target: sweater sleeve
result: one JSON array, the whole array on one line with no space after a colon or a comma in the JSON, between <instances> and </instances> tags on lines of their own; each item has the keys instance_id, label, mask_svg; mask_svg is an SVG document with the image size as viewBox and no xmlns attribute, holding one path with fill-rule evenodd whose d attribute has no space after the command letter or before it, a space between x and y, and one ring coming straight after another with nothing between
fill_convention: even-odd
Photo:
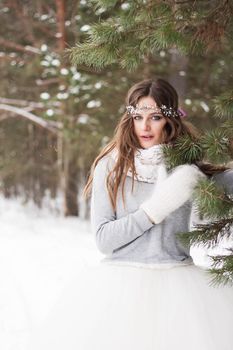
<instances>
[{"instance_id":1,"label":"sweater sleeve","mask_svg":"<svg viewBox=\"0 0 233 350\"><path fill-rule=\"evenodd\" d=\"M149 229L154 226L144 211L140 209L121 218L117 219L116 214L113 209L110 200L106 185L106 179L108 172L108 165L107 163L108 157L102 159L98 162L93 175L93 179L91 201L91 219L92 231L94 232L97 246L100 251L105 254L110 254L115 250L133 241Z\"/></svg>"},{"instance_id":2,"label":"sweater sleeve","mask_svg":"<svg viewBox=\"0 0 233 350\"><path fill-rule=\"evenodd\" d=\"M213 176L213 178L217 184L222 186L225 189L226 193L230 195L233 194L233 169L229 169L217 174Z\"/></svg>"}]
</instances>

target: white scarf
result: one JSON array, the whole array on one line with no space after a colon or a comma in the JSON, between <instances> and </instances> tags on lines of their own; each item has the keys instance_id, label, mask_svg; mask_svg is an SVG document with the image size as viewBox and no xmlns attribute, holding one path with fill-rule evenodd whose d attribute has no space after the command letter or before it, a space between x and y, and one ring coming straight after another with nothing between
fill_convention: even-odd
<instances>
[{"instance_id":1,"label":"white scarf","mask_svg":"<svg viewBox=\"0 0 233 350\"><path fill-rule=\"evenodd\" d=\"M159 144L146 149L138 148L135 154L134 158L135 168L137 176L136 180L151 183L155 183L157 178L159 166L164 164L164 157L162 149L163 144ZM118 150L114 149L111 154L112 158L117 161ZM126 175L132 177L133 175L130 169L129 169Z\"/></svg>"}]
</instances>

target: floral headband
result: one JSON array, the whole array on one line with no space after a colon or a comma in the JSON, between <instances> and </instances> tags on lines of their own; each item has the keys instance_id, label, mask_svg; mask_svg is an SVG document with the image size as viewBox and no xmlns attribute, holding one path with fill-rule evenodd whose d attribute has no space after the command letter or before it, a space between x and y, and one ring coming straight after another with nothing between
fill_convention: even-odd
<instances>
[{"instance_id":1,"label":"floral headband","mask_svg":"<svg viewBox=\"0 0 233 350\"><path fill-rule=\"evenodd\" d=\"M179 108L177 111L173 108L172 107L168 107L165 105L161 105L160 107L156 107L152 105L144 105L140 107L139 106L137 103L135 108L133 105L128 105L126 106L127 114L136 114L143 110L146 110L151 109L154 111L159 113L160 112L164 115L168 117L172 117L174 118L181 117L185 117L186 115L186 114L183 110Z\"/></svg>"}]
</instances>

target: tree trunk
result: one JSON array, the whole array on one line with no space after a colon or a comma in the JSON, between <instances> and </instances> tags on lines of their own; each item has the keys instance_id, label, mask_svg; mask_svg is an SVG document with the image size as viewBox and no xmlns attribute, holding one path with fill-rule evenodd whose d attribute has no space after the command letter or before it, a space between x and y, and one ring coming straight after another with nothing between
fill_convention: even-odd
<instances>
[{"instance_id":1,"label":"tree trunk","mask_svg":"<svg viewBox=\"0 0 233 350\"><path fill-rule=\"evenodd\" d=\"M69 149L69 145L67 141L65 141L62 134L60 134L58 140L58 168L60 180L60 184L63 195L63 212L65 216L79 216L78 195L78 190L77 171L75 163L72 158L71 153Z\"/></svg>"},{"instance_id":2,"label":"tree trunk","mask_svg":"<svg viewBox=\"0 0 233 350\"><path fill-rule=\"evenodd\" d=\"M73 160L69 156L68 152L67 151L65 162L65 174L64 182L65 186L64 199L65 199L64 204L64 215L67 216L78 216L79 214L78 201L78 195L77 174L76 167L74 164Z\"/></svg>"},{"instance_id":3,"label":"tree trunk","mask_svg":"<svg viewBox=\"0 0 233 350\"><path fill-rule=\"evenodd\" d=\"M65 49L66 45L66 41L65 20L65 1L63 0L56 0L56 6L57 24L58 32L59 36L58 37L59 51L61 52Z\"/></svg>"},{"instance_id":4,"label":"tree trunk","mask_svg":"<svg viewBox=\"0 0 233 350\"><path fill-rule=\"evenodd\" d=\"M178 50L175 48L173 48L171 54L170 70L171 74L169 76L169 82L174 86L178 93L181 102L182 101L183 102L185 98L187 89L186 84L186 70L188 62L188 58L185 56L180 54Z\"/></svg>"},{"instance_id":5,"label":"tree trunk","mask_svg":"<svg viewBox=\"0 0 233 350\"><path fill-rule=\"evenodd\" d=\"M77 167L75 161L73 161L73 156L69 146L69 140L65 140L62 134L60 136L59 146L60 150L59 161L61 185L64 196L64 204L63 202L64 214L66 216L79 216L78 197L77 172ZM62 55L66 46L65 12L65 0L56 0L56 6L57 28L59 34L58 37L58 52ZM64 101L61 105L61 114L65 118L68 114L66 109L67 107ZM67 84L61 79L60 84ZM65 62L61 65L65 68Z\"/></svg>"}]
</instances>

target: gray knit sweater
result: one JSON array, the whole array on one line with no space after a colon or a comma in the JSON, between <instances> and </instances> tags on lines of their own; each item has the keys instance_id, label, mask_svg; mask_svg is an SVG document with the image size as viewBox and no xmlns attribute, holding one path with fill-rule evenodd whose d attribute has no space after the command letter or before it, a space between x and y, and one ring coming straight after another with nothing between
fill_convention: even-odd
<instances>
[{"instance_id":1,"label":"gray knit sweater","mask_svg":"<svg viewBox=\"0 0 233 350\"><path fill-rule=\"evenodd\" d=\"M133 193L131 192L132 178L127 175L125 185L125 208L124 206L121 193L121 186L118 191L116 211L113 210L110 201L105 182L107 174L113 165L113 161L109 154L99 161L95 169L94 174L91 201L91 218L92 230L95 236L97 246L102 253L106 255L103 261L131 262L151 264L156 263L172 263L185 264L193 262L189 249L181 244L174 235L179 232L186 232L189 230L191 209L192 204L189 200L182 206L168 216L159 224L153 224L143 210L139 208L140 204L151 195L154 184L135 180ZM228 170L223 173L219 174L214 177L217 183L226 185L229 192L233 193L233 170Z\"/></svg>"}]
</instances>

